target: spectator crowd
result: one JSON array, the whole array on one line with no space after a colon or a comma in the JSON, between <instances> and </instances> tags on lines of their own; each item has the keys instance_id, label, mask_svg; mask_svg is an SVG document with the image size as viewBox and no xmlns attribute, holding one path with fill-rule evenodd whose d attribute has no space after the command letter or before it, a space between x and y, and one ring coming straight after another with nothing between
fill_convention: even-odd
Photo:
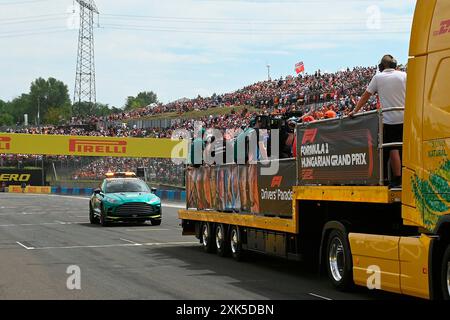
<instances>
[{"instance_id":1,"label":"spectator crowd","mask_svg":"<svg viewBox=\"0 0 450 320\"><path fill-rule=\"evenodd\" d=\"M231 93L204 98L199 96L194 99L183 99L167 104L158 104L104 117L89 117L85 119L77 118L65 126L49 126L5 129L6 133L85 136L120 137L135 137L170 138L174 130L181 129L192 131L195 123L201 122L205 128L213 128L221 130L243 128L248 127L251 120L258 115L280 115L294 112L308 115L308 121L320 120L326 118L330 111L337 117L343 117L352 111L359 99L365 91L370 81L376 72L376 67L358 67L333 73L322 73L320 70L310 75L306 74L295 77L289 76L283 79L258 82ZM102 158L92 162L83 168L73 173L73 179L101 179L106 172L119 170L134 171L139 167L146 167L155 179L163 179L171 184L178 184L183 183L179 167L173 164L171 160L129 159ZM127 121L171 112L181 114L191 111L206 110L220 107L230 107L230 113L223 115L211 115L196 119L181 120L169 128L146 128L128 127ZM365 110L372 110L378 107L377 98L371 98ZM249 112L248 108L237 112L232 108L238 106L252 107L257 112ZM12 156L0 155L0 161L12 163ZM34 160L36 156L13 156L17 159ZM61 157L48 157L47 159L61 159Z\"/></svg>"}]
</instances>

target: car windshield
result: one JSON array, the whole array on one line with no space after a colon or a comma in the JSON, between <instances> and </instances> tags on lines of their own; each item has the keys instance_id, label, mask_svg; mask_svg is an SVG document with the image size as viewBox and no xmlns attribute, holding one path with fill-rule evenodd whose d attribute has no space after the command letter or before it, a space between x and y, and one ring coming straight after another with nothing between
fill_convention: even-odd
<instances>
[{"instance_id":1,"label":"car windshield","mask_svg":"<svg viewBox=\"0 0 450 320\"><path fill-rule=\"evenodd\" d=\"M115 180L110 180L106 182L105 193L114 193L135 192L150 192L149 187L142 180L126 179L119 179Z\"/></svg>"}]
</instances>

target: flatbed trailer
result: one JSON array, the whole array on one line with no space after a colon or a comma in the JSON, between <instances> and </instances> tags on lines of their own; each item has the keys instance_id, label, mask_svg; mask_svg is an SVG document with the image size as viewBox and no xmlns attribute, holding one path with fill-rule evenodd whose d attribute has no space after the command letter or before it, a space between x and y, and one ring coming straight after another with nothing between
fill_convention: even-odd
<instances>
[{"instance_id":1,"label":"flatbed trailer","mask_svg":"<svg viewBox=\"0 0 450 320\"><path fill-rule=\"evenodd\" d=\"M391 189L384 185L386 164L383 160L383 150L394 145L383 144L382 112L359 116L362 123L358 125L358 120L341 119L297 127L298 152L295 169L273 177L271 183L255 187L261 193L259 200L245 190L254 188L251 181L261 179L261 175L244 176L257 169L209 168L217 171L216 177L223 175L221 170L227 170L239 181L244 178L246 185L242 187L230 186L232 179L224 187L212 178L214 189L226 188L224 192L213 192L211 198L227 197L230 190L234 194L239 189L257 210L240 210L241 204L224 206L216 203L187 203L187 209L178 211L185 235L197 235L206 252L216 252L220 256L232 255L238 261L247 250L290 259L300 260L317 264L321 270L326 271L331 282L337 289L346 290L355 285L428 299L450 299L450 138L450 97L447 91L450 80L450 0L419 0L417 2L411 37L403 143L403 189ZM265 191L280 188L280 181L291 180L290 214L281 214L277 207L286 207L286 198L265 207ZM360 141L351 147L344 144L361 135L354 133L363 131L366 125L373 128L368 130L368 138L359 157ZM329 153L328 144L337 133L344 145L336 142L335 151L342 154L331 159L317 155ZM317 156L307 160L300 148L315 143L314 139L324 139L312 147ZM353 168L345 167L346 157L362 160L363 165ZM187 188L188 194L202 179L195 180ZM199 197L211 191L209 187L196 192ZM341 131L325 131L333 126ZM367 119L378 116L378 121Z\"/></svg>"}]
</instances>

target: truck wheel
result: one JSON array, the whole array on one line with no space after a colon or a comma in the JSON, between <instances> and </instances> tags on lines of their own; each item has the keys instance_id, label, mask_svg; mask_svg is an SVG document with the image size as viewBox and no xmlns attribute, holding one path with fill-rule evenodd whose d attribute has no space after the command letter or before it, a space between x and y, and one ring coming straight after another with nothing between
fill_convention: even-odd
<instances>
[{"instance_id":1,"label":"truck wheel","mask_svg":"<svg viewBox=\"0 0 450 320\"><path fill-rule=\"evenodd\" d=\"M338 230L333 230L328 239L326 262L329 279L338 290L345 291L350 289L353 284L352 263L352 259L348 240L344 233Z\"/></svg>"},{"instance_id":2,"label":"truck wheel","mask_svg":"<svg viewBox=\"0 0 450 320\"><path fill-rule=\"evenodd\" d=\"M450 300L450 245L449 245L446 250L443 257L442 267L441 278L441 283L443 295L443 299L446 300Z\"/></svg>"},{"instance_id":3,"label":"truck wheel","mask_svg":"<svg viewBox=\"0 0 450 320\"><path fill-rule=\"evenodd\" d=\"M213 236L212 227L210 223L203 223L202 226L201 232L201 236L203 248L206 253L213 253L215 246L214 248L215 243L213 239Z\"/></svg>"},{"instance_id":4,"label":"truck wheel","mask_svg":"<svg viewBox=\"0 0 450 320\"><path fill-rule=\"evenodd\" d=\"M232 257L237 261L241 261L243 256L242 243L242 239L239 227L235 226L232 226L229 239Z\"/></svg>"},{"instance_id":5,"label":"truck wheel","mask_svg":"<svg viewBox=\"0 0 450 320\"><path fill-rule=\"evenodd\" d=\"M92 206L90 203L89 210L89 219L91 224L98 224L99 222L98 218L96 216L95 218L94 212L92 208Z\"/></svg>"},{"instance_id":6,"label":"truck wheel","mask_svg":"<svg viewBox=\"0 0 450 320\"><path fill-rule=\"evenodd\" d=\"M226 236L225 227L223 224L217 224L215 231L215 238L217 253L220 257L224 257L228 254L229 250L229 246L228 248L229 243Z\"/></svg>"}]
</instances>

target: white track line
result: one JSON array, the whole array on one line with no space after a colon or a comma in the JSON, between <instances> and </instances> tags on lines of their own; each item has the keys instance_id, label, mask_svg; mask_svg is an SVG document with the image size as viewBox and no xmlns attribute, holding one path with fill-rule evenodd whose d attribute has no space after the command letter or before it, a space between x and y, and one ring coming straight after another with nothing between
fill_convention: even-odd
<instances>
[{"instance_id":1,"label":"white track line","mask_svg":"<svg viewBox=\"0 0 450 320\"><path fill-rule=\"evenodd\" d=\"M145 243L142 245L147 246L156 246L173 245L188 245L197 244L200 242L170 242L168 243Z\"/></svg>"},{"instance_id":2,"label":"white track line","mask_svg":"<svg viewBox=\"0 0 450 320\"><path fill-rule=\"evenodd\" d=\"M35 250L35 248L33 247L28 247L23 244L22 243L17 241L16 243L27 250Z\"/></svg>"},{"instance_id":3,"label":"white track line","mask_svg":"<svg viewBox=\"0 0 450 320\"><path fill-rule=\"evenodd\" d=\"M144 229L125 229L126 232L139 232L156 231L171 231L171 229L155 229L148 228Z\"/></svg>"},{"instance_id":4,"label":"white track line","mask_svg":"<svg viewBox=\"0 0 450 320\"><path fill-rule=\"evenodd\" d=\"M78 225L90 223L88 221L84 222L62 222L58 221L58 222L47 223L33 224L8 224L0 225L0 228L5 227L16 227L35 226L40 226L59 225Z\"/></svg>"},{"instance_id":5,"label":"white track line","mask_svg":"<svg viewBox=\"0 0 450 320\"><path fill-rule=\"evenodd\" d=\"M27 247L21 243L20 245L24 248L28 250L47 250L68 249L86 249L107 248L130 247L154 246L162 246L183 245L187 245L198 244L198 242L178 242L156 243L149 243L141 244L133 242L129 240L123 239L119 239L131 243L123 244L100 245L77 246L73 246L51 247Z\"/></svg>"},{"instance_id":6,"label":"white track line","mask_svg":"<svg viewBox=\"0 0 450 320\"><path fill-rule=\"evenodd\" d=\"M130 243L136 246L142 246L142 244L126 239L122 238L118 239L121 240L122 240L122 241Z\"/></svg>"},{"instance_id":7,"label":"white track line","mask_svg":"<svg viewBox=\"0 0 450 320\"><path fill-rule=\"evenodd\" d=\"M111 245L102 245L82 246L74 246L54 247L46 247L34 248L34 250L43 250L62 249L74 249L93 248L105 248L124 247L133 247L136 245L132 244L113 244Z\"/></svg>"},{"instance_id":8,"label":"white track line","mask_svg":"<svg viewBox=\"0 0 450 320\"><path fill-rule=\"evenodd\" d=\"M333 299L318 295L313 293L310 293L308 294L314 297L329 301L332 301Z\"/></svg>"}]
</instances>

